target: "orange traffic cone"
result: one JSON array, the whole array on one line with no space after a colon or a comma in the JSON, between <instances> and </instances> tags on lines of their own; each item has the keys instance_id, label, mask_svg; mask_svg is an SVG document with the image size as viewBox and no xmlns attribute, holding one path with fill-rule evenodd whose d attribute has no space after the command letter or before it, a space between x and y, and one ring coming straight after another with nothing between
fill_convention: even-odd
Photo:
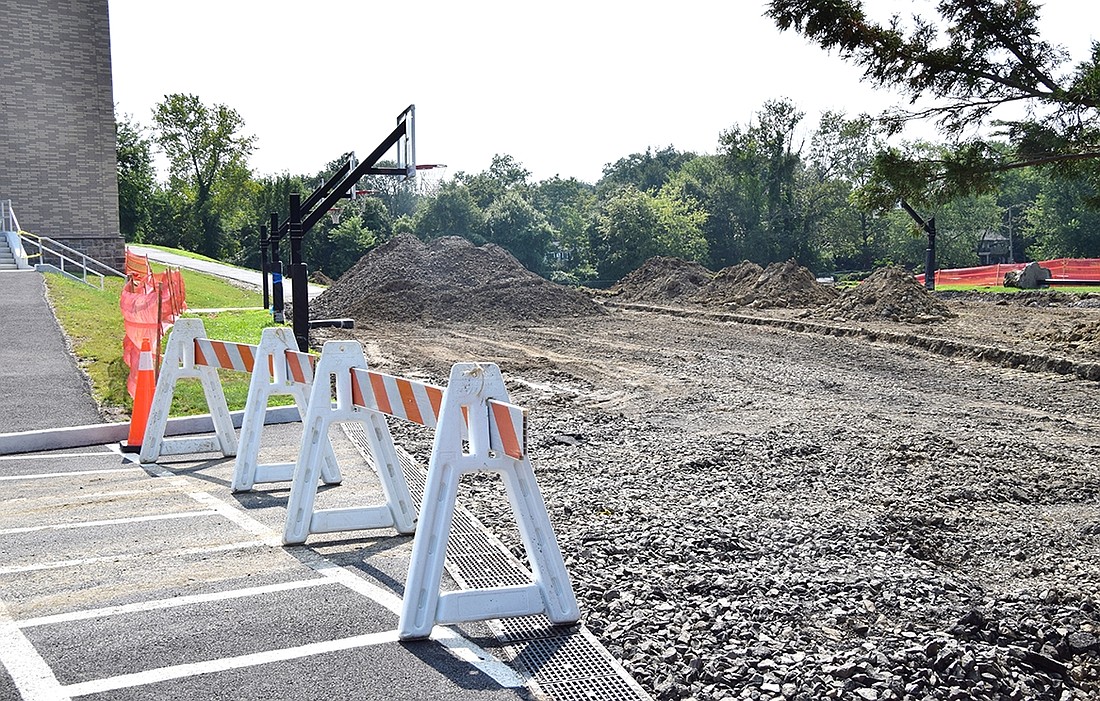
<instances>
[{"instance_id":1,"label":"orange traffic cone","mask_svg":"<svg viewBox=\"0 0 1100 701\"><path fill-rule=\"evenodd\" d=\"M132 453L140 452L155 390L155 375L153 357L149 342L146 338L142 343L139 359L136 387L127 442L120 446L123 452Z\"/></svg>"}]
</instances>

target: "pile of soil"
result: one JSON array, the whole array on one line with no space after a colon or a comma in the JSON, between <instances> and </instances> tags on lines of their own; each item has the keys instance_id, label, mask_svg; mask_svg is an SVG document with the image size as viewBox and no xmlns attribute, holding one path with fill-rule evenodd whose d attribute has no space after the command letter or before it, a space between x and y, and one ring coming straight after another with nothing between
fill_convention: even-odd
<instances>
[{"instance_id":1,"label":"pile of soil","mask_svg":"<svg viewBox=\"0 0 1100 701\"><path fill-rule=\"evenodd\" d=\"M603 314L604 309L582 292L553 283L526 269L515 257L499 246L488 244L479 247L460 237L442 237L425 244L410 234L401 234L369 252L322 294L311 302L312 316L316 318L349 317L371 320L401 321L416 320L481 320L506 321Z\"/></svg>"},{"instance_id":2,"label":"pile of soil","mask_svg":"<svg viewBox=\"0 0 1100 701\"><path fill-rule=\"evenodd\" d=\"M740 304L741 297L750 290L764 271L760 265L747 260L736 265L727 267L718 272L705 287L697 293L692 300L700 304L709 305Z\"/></svg>"},{"instance_id":3,"label":"pile of soil","mask_svg":"<svg viewBox=\"0 0 1100 701\"><path fill-rule=\"evenodd\" d=\"M641 266L623 278L611 288L610 292L623 301L656 303L687 300L695 295L715 277L713 272L700 264L673 257L659 256L648 260Z\"/></svg>"},{"instance_id":4,"label":"pile of soil","mask_svg":"<svg viewBox=\"0 0 1100 701\"><path fill-rule=\"evenodd\" d=\"M927 323L938 322L954 316L945 303L934 296L918 283L914 276L903 268L896 266L879 268L858 286L844 292L833 302L817 312L815 316L839 320L857 321L888 320L909 323Z\"/></svg>"},{"instance_id":5,"label":"pile of soil","mask_svg":"<svg viewBox=\"0 0 1100 701\"><path fill-rule=\"evenodd\" d=\"M1067 323L1053 324L1035 333L1036 338L1060 345L1067 346L1080 353L1100 356L1100 321L1092 319L1081 319L1077 320L1071 320Z\"/></svg>"},{"instance_id":6,"label":"pile of soil","mask_svg":"<svg viewBox=\"0 0 1100 701\"><path fill-rule=\"evenodd\" d=\"M831 302L838 296L835 289L818 283L814 274L792 259L782 263L772 263L763 271L752 286L740 298L740 304L756 308L794 307L814 307Z\"/></svg>"}]
</instances>

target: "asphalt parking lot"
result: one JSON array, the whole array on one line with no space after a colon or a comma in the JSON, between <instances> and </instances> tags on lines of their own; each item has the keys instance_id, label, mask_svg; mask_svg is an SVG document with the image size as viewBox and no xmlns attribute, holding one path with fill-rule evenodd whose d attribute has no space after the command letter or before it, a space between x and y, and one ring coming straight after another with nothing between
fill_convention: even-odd
<instances>
[{"instance_id":1,"label":"asphalt parking lot","mask_svg":"<svg viewBox=\"0 0 1100 701\"><path fill-rule=\"evenodd\" d=\"M524 677L479 644L489 638L485 628L461 632L437 627L430 641L402 643L397 640L396 626L411 537L379 532L325 540L316 537L305 546L283 548L280 540L287 485L264 485L251 494L233 495L228 491L233 459L202 455L142 467L107 447L0 457L0 481L5 487L0 510L0 659L8 672L0 680L0 699L181 699L452 698L505 699L531 697ZM279 454L297 440L297 424L267 429L264 450ZM359 489L353 497L346 488L344 499L372 500L370 475L353 471L344 478ZM341 464L350 463L352 447L345 446Z\"/></svg>"}]
</instances>

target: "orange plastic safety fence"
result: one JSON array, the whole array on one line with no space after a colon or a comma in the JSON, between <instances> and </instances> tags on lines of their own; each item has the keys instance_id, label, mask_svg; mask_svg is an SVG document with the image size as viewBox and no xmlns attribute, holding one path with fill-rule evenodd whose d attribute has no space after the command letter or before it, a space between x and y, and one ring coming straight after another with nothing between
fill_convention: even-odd
<instances>
[{"instance_id":1,"label":"orange plastic safety fence","mask_svg":"<svg viewBox=\"0 0 1100 701\"><path fill-rule=\"evenodd\" d=\"M148 341L151 348L159 348L159 341L165 331L186 308L186 294L180 270L169 270L159 273L153 273L147 257L133 253L127 249L125 261L126 282L120 296L120 309L124 320L123 359L130 369L127 385L131 397L135 395L137 382L137 369L142 341Z\"/></svg>"},{"instance_id":2,"label":"orange plastic safety fence","mask_svg":"<svg viewBox=\"0 0 1100 701\"><path fill-rule=\"evenodd\" d=\"M957 285L998 286L1003 284L1005 273L1022 270L1026 264L996 264L977 267L937 270L935 274L935 285ZM1050 269L1052 278L1057 279L1084 280L1100 280L1100 258L1076 259L1060 258L1037 262L1042 268ZM926 277L922 274L915 277L922 285Z\"/></svg>"}]
</instances>

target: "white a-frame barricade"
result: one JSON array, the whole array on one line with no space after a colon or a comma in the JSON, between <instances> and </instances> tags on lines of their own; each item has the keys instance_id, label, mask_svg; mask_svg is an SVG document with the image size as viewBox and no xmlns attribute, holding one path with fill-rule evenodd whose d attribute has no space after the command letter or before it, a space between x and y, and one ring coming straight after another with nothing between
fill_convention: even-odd
<instances>
[{"instance_id":1,"label":"white a-frame barricade","mask_svg":"<svg viewBox=\"0 0 1100 701\"><path fill-rule=\"evenodd\" d=\"M234 492L250 491L255 483L284 482L292 480L295 462L259 464L258 457L269 397L279 395L293 396L301 418L306 417L311 387L313 383L315 356L299 352L293 330L288 327L270 327L263 330L257 350L242 422L237 456L231 485ZM338 484L341 480L340 470L330 443L325 439L322 448L321 479L327 484Z\"/></svg>"},{"instance_id":2,"label":"white a-frame barricade","mask_svg":"<svg viewBox=\"0 0 1100 701\"><path fill-rule=\"evenodd\" d=\"M553 529L526 450L526 411L510 404L500 369L492 363L459 363L454 365L442 400L419 521L406 582L398 632L401 639L426 638L434 625L536 614L542 613L555 624L575 623L579 618L579 610ZM532 571L531 584L470 589L443 593L440 589L446 551L461 475L474 472L500 473Z\"/></svg>"},{"instance_id":3,"label":"white a-frame barricade","mask_svg":"<svg viewBox=\"0 0 1100 701\"><path fill-rule=\"evenodd\" d=\"M255 346L211 340L207 338L202 319L179 319L174 323L166 348L139 456L140 462L155 462L160 456L207 452L219 452L224 456L236 455L237 439L217 370L221 367L250 373L253 369ZM214 427L214 436L200 437L164 438L172 400L177 382L185 378L196 378L200 380Z\"/></svg>"},{"instance_id":4,"label":"white a-frame barricade","mask_svg":"<svg viewBox=\"0 0 1100 701\"><path fill-rule=\"evenodd\" d=\"M415 529L415 504L409 490L385 416L379 411L356 405L354 394L360 393L352 384L352 368L367 368L361 345L353 341L328 341L315 368L315 376L303 425L303 435L289 495L287 519L283 540L285 544L303 543L309 533L318 533L393 527L400 533L413 533ZM326 449L331 450L328 432L333 423L363 422L369 442L372 461L385 497L385 505L315 510L318 478ZM332 382L335 386L335 403L332 396Z\"/></svg>"}]
</instances>

